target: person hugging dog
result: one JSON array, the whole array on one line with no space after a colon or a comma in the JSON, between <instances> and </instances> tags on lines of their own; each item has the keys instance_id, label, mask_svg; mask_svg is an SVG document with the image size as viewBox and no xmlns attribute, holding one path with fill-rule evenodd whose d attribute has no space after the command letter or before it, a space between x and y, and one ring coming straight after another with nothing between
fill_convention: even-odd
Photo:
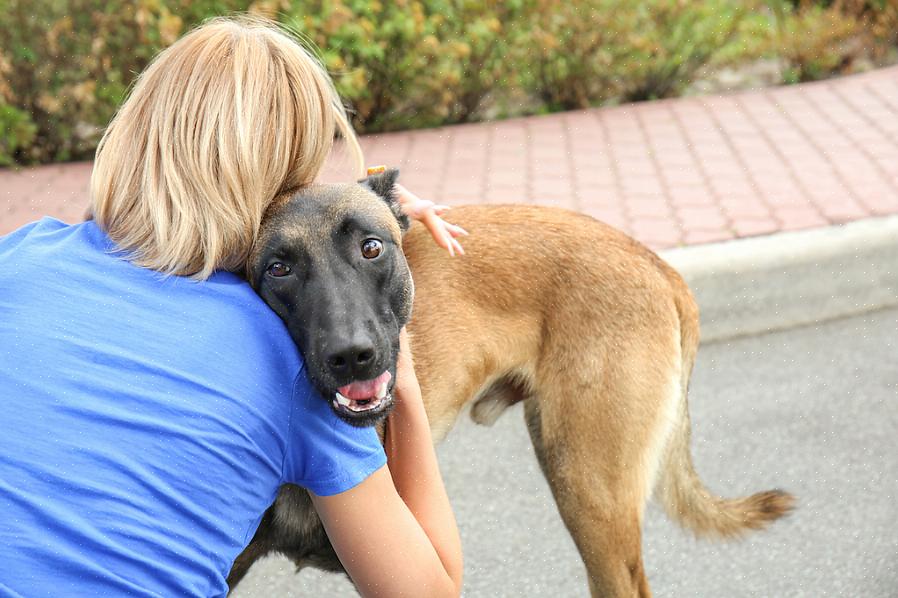
<instances>
[{"instance_id":1,"label":"person hugging dog","mask_svg":"<svg viewBox=\"0 0 898 598\"><path fill-rule=\"evenodd\" d=\"M300 355L282 323L240 276L267 208L277 199L315 181L339 132L362 173L362 153L333 84L319 62L284 30L265 20L239 17L211 19L160 53L143 72L106 131L97 150L91 181L91 220L71 226L47 217L0 238L0 392L5 404L0 423L0 594L16 596L159 595L224 596L232 561L248 543L283 483L307 488L340 559L363 596L459 595L463 565L459 535L437 466L417 381L406 351L392 387L397 400L385 449L373 428L357 428L340 420L309 384ZM427 225L439 245L461 254L457 239L464 231L441 220L445 208L397 188L405 213Z\"/></svg>"}]
</instances>

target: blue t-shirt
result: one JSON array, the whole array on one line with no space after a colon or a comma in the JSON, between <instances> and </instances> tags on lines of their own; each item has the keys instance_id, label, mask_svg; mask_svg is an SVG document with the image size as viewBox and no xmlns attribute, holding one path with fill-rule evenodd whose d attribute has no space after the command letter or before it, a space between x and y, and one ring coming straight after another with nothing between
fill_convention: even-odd
<instances>
[{"instance_id":1,"label":"blue t-shirt","mask_svg":"<svg viewBox=\"0 0 898 598\"><path fill-rule=\"evenodd\" d=\"M358 429L341 421L308 382L300 357L282 322L240 278L222 271L203 282L159 274L127 262L93 221L72 226L47 218L0 238L0 596L218 596L227 593L225 578L234 559L250 540L281 483L296 483L324 496L351 488L385 464L385 454L373 429Z\"/></svg>"}]
</instances>

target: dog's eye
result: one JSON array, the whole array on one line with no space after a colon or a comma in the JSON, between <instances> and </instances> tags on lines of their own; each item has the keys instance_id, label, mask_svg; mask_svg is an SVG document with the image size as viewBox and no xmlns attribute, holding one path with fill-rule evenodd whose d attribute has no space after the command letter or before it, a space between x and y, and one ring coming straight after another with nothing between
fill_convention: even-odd
<instances>
[{"instance_id":1,"label":"dog's eye","mask_svg":"<svg viewBox=\"0 0 898 598\"><path fill-rule=\"evenodd\" d=\"M370 238L372 239L366 239L362 244L362 255L367 259L373 259L377 257L382 253L383 247L382 242L376 239Z\"/></svg>"},{"instance_id":2,"label":"dog's eye","mask_svg":"<svg viewBox=\"0 0 898 598\"><path fill-rule=\"evenodd\" d=\"M287 275L291 273L291 267L281 262L275 262L269 266L267 270L268 274L274 277L282 277Z\"/></svg>"}]
</instances>

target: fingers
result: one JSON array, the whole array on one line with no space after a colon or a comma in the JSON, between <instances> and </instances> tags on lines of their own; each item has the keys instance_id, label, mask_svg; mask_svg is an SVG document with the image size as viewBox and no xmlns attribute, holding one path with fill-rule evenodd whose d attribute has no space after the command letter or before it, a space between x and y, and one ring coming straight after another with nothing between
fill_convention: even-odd
<instances>
[{"instance_id":1,"label":"fingers","mask_svg":"<svg viewBox=\"0 0 898 598\"><path fill-rule=\"evenodd\" d=\"M452 237L467 236L468 232L464 229L459 226L443 221L443 223L446 229L451 235Z\"/></svg>"},{"instance_id":2,"label":"fingers","mask_svg":"<svg viewBox=\"0 0 898 598\"><path fill-rule=\"evenodd\" d=\"M442 242L443 240L443 228L439 218L432 215L427 215L421 219L421 221L429 231L431 235L437 243L445 248Z\"/></svg>"},{"instance_id":3,"label":"fingers","mask_svg":"<svg viewBox=\"0 0 898 598\"><path fill-rule=\"evenodd\" d=\"M434 227L430 229L432 234L437 241L438 244L445 249L447 249L451 257L455 257L455 248L452 237L445 230L443 226L443 221L438 217L434 217L432 221Z\"/></svg>"},{"instance_id":4,"label":"fingers","mask_svg":"<svg viewBox=\"0 0 898 598\"><path fill-rule=\"evenodd\" d=\"M460 255L464 255L465 253L460 243L455 239L450 237L448 239L449 249L450 255L454 256L454 253L458 253Z\"/></svg>"},{"instance_id":5,"label":"fingers","mask_svg":"<svg viewBox=\"0 0 898 598\"><path fill-rule=\"evenodd\" d=\"M461 244L453 238L467 233L459 227L451 225L432 213L424 217L422 221L427 228L436 243L441 247L445 249L454 257L457 252L460 256L465 254Z\"/></svg>"},{"instance_id":6,"label":"fingers","mask_svg":"<svg viewBox=\"0 0 898 598\"><path fill-rule=\"evenodd\" d=\"M440 229L440 235L443 242L439 244L447 249L452 257L457 253L464 256L464 250L460 242L456 240L457 237L464 236L468 234L463 228L446 222L437 216L435 218Z\"/></svg>"},{"instance_id":7,"label":"fingers","mask_svg":"<svg viewBox=\"0 0 898 598\"><path fill-rule=\"evenodd\" d=\"M437 244L448 251L453 258L456 254L464 255L464 251L457 238L469 234L461 227L444 221L441 216L450 210L450 206L443 204L437 204L433 201L422 199L402 186L397 184L396 187L402 210L407 216L424 224Z\"/></svg>"}]
</instances>

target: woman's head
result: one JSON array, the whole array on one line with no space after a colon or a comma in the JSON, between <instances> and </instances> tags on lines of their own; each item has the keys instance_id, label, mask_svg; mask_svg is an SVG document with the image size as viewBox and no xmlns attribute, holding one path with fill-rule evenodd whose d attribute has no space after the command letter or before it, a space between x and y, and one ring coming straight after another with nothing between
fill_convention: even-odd
<instances>
[{"instance_id":1,"label":"woman's head","mask_svg":"<svg viewBox=\"0 0 898 598\"><path fill-rule=\"evenodd\" d=\"M108 127L97 151L91 183L92 215L109 236L140 265L168 273L206 278L213 270L241 268L256 237L264 211L277 196L312 182L329 154L336 131L343 135L361 171L361 153L340 101L324 68L297 41L269 21L245 18L212 20L192 31L158 55L138 79L130 95Z\"/></svg>"}]
</instances>

